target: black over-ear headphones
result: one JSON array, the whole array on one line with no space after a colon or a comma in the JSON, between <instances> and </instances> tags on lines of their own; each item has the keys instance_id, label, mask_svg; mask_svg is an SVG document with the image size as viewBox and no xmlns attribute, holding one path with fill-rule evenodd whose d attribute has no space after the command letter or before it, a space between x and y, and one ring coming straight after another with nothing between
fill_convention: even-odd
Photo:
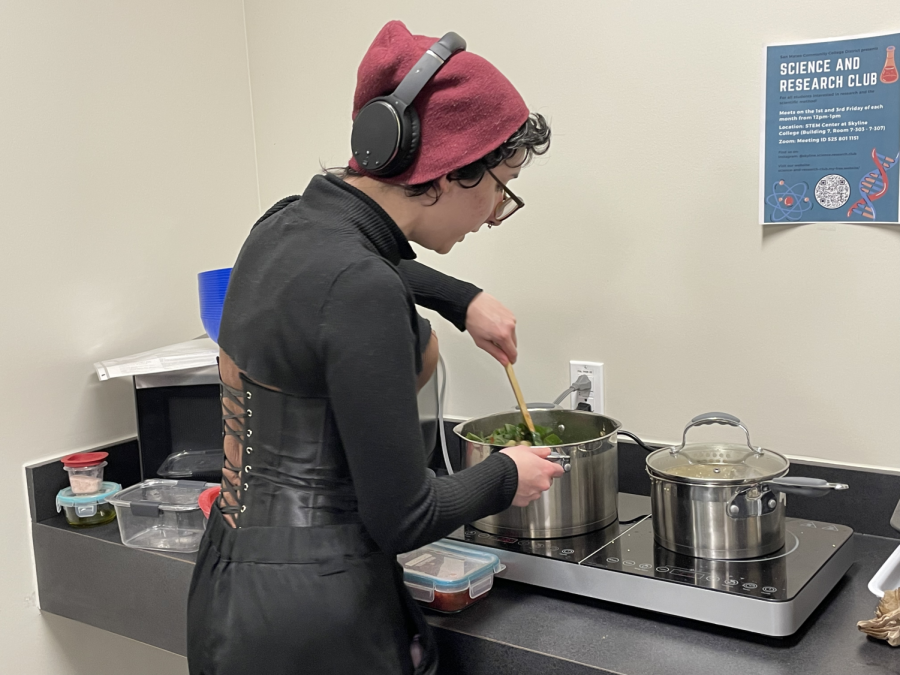
<instances>
[{"instance_id":1,"label":"black over-ear headphones","mask_svg":"<svg viewBox=\"0 0 900 675\"><path fill-rule=\"evenodd\" d=\"M406 170L412 163L420 144L420 124L418 115L412 104L415 98L452 55L466 49L466 43L457 33L449 32L429 48L405 77L392 94L372 99L360 111L353 124L351 139L351 147L354 159L366 172L382 177L396 176Z\"/></svg>"}]
</instances>

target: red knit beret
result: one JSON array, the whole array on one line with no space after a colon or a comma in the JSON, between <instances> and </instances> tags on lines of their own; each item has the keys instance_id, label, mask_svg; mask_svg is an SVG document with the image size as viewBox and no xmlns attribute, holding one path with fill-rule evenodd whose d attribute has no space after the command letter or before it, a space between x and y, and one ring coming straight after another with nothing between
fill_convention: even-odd
<instances>
[{"instance_id":1,"label":"red knit beret","mask_svg":"<svg viewBox=\"0 0 900 675\"><path fill-rule=\"evenodd\" d=\"M421 130L420 149L411 167L399 176L377 179L387 182L413 185L428 182L479 159L500 146L527 121L529 112L521 96L505 76L485 59L465 50L452 56L416 98L413 104L420 118ZM363 58L358 70L353 112L353 120L365 104L373 98L391 94L419 59L439 38L413 35L401 21L391 21L382 28ZM351 158L348 166L361 173L367 173Z\"/></svg>"}]
</instances>

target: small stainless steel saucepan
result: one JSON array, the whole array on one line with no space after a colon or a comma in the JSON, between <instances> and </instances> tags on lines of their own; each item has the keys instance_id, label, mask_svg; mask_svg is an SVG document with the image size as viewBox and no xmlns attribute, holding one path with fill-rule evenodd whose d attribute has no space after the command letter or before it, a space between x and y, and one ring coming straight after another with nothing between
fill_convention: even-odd
<instances>
[{"instance_id":1,"label":"small stainless steel saucepan","mask_svg":"<svg viewBox=\"0 0 900 675\"><path fill-rule=\"evenodd\" d=\"M833 490L846 490L848 485L803 477L786 477L790 464L786 457L773 451L753 446L747 429L737 417L724 413L708 413L696 417L685 427L681 445L651 451L646 460L646 468L651 480L651 501L655 539L662 547L691 556L713 559L739 559L763 556L784 547L786 494L808 497L825 495ZM720 443L687 443L687 433L692 427L719 424L740 428L746 435L746 444ZM632 437L645 449L651 450L633 434L619 430L618 433Z\"/></svg>"}]
</instances>

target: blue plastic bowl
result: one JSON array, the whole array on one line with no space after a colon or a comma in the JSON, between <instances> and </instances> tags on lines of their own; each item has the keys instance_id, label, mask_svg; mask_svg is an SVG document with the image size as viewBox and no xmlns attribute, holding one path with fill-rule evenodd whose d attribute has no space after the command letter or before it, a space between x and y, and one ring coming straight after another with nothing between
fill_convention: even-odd
<instances>
[{"instance_id":1,"label":"blue plastic bowl","mask_svg":"<svg viewBox=\"0 0 900 675\"><path fill-rule=\"evenodd\" d=\"M223 268L199 273L198 278L201 320L205 330L211 339L217 343L223 306L231 273L232 268Z\"/></svg>"}]
</instances>

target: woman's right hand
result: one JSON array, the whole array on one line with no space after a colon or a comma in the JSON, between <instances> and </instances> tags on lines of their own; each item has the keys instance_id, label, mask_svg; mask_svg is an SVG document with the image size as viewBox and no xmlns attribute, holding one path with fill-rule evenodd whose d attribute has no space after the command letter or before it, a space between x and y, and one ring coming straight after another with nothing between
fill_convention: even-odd
<instances>
[{"instance_id":1,"label":"woman's right hand","mask_svg":"<svg viewBox=\"0 0 900 675\"><path fill-rule=\"evenodd\" d=\"M552 452L552 448L544 447L513 446L500 451L512 458L516 465L518 473L518 485L515 497L512 502L513 506L522 507L539 498L543 492L550 488L553 478L563 475L564 471L563 467L546 459Z\"/></svg>"}]
</instances>

